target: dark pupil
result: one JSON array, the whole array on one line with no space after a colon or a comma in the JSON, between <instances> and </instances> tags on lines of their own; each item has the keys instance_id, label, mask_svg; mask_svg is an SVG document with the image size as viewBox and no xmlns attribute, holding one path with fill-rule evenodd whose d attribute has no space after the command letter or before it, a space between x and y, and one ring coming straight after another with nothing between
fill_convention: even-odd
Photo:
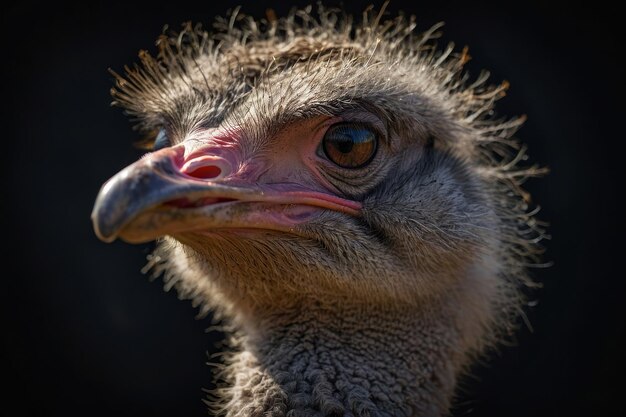
<instances>
[{"instance_id":1,"label":"dark pupil","mask_svg":"<svg viewBox=\"0 0 626 417\"><path fill-rule=\"evenodd\" d=\"M334 145L338 151L345 154L351 152L355 143L354 139L347 135L339 134L334 140Z\"/></svg>"}]
</instances>

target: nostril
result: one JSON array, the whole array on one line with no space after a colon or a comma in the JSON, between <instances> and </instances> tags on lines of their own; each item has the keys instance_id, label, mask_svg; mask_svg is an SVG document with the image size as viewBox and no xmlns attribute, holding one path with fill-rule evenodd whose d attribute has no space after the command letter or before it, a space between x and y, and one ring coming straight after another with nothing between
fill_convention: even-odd
<instances>
[{"instance_id":1,"label":"nostril","mask_svg":"<svg viewBox=\"0 0 626 417\"><path fill-rule=\"evenodd\" d=\"M220 157L212 155L206 155L193 158L184 163L180 170L183 174L197 179L206 180L214 180L222 178L229 175L231 171L231 165L229 161Z\"/></svg>"},{"instance_id":2,"label":"nostril","mask_svg":"<svg viewBox=\"0 0 626 417\"><path fill-rule=\"evenodd\" d=\"M213 165L203 165L191 170L185 173L188 175L196 178L205 179L210 179L218 177L222 172L221 168L217 166Z\"/></svg>"}]
</instances>

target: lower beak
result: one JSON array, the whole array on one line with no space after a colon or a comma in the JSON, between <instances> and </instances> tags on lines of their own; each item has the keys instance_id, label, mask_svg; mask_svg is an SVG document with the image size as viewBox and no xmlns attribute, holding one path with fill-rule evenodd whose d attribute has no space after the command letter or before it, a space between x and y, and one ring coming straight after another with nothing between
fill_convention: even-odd
<instances>
[{"instance_id":1,"label":"lower beak","mask_svg":"<svg viewBox=\"0 0 626 417\"><path fill-rule=\"evenodd\" d=\"M243 182L234 178L214 180L210 181L191 177L180 172L175 161L175 153L164 150L149 155L122 170L103 185L96 200L92 215L96 235L105 242L112 242L118 237L131 243L139 243L149 241L164 235L195 231L235 228L255 228L285 231L292 231L295 225L307 218L313 213L324 209L337 211L357 216L362 204L322 192L314 191L291 184L269 184L261 185Z\"/></svg>"}]
</instances>

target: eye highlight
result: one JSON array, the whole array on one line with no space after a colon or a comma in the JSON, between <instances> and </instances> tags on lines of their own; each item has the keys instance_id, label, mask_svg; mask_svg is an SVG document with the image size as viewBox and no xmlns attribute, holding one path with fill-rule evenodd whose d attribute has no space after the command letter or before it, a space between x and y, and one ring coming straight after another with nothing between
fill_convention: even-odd
<instances>
[{"instance_id":1,"label":"eye highlight","mask_svg":"<svg viewBox=\"0 0 626 417\"><path fill-rule=\"evenodd\" d=\"M378 144L378 136L376 132L368 127L358 123L339 123L330 127L325 134L322 143L323 150L328 159L337 165L344 168L359 168L368 164L373 158L376 152Z\"/></svg>"},{"instance_id":2,"label":"eye highlight","mask_svg":"<svg viewBox=\"0 0 626 417\"><path fill-rule=\"evenodd\" d=\"M171 146L171 142L169 138L165 129L161 129L158 133L154 141L153 147L152 150L155 151Z\"/></svg>"}]
</instances>

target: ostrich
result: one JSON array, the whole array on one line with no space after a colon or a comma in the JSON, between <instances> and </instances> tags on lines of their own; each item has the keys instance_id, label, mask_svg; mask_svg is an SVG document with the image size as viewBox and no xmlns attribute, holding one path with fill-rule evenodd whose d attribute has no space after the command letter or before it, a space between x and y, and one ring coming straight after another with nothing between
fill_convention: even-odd
<instances>
[{"instance_id":1,"label":"ostrich","mask_svg":"<svg viewBox=\"0 0 626 417\"><path fill-rule=\"evenodd\" d=\"M472 81L463 71L469 53L436 46L439 25L423 33L415 32L414 18L401 16L386 21L383 11L366 10L360 23L322 7L313 18L308 7L278 19L270 12L266 20L256 20L238 13L216 20L212 34L190 24L159 37L157 57L140 51L141 64L115 75L114 99L152 139L152 150L102 185L92 216L96 234L106 243L121 238L131 244L159 239L146 267L206 313L211 310L229 324L233 348L220 372L221 388L211 395L211 411L228 416L440 416L448 413L457 380L479 354L510 333L521 312L523 288L531 284L524 269L539 256L543 230L528 207L528 194L519 187L524 178L542 173L540 168L518 166L526 151L512 136L524 118L500 119L493 115L494 102L506 92L507 84L488 85L486 73Z\"/></svg>"}]
</instances>

